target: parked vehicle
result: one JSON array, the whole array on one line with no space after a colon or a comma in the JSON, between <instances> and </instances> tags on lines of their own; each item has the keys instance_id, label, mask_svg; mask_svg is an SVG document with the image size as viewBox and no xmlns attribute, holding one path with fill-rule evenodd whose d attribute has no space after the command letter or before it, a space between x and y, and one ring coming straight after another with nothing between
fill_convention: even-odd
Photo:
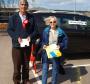
<instances>
[{"instance_id":1,"label":"parked vehicle","mask_svg":"<svg viewBox=\"0 0 90 84\"><path fill-rule=\"evenodd\" d=\"M68 49L65 51L68 53L90 53L90 17L83 15L71 13L63 12L37 12L32 14L35 16L35 20L40 33L42 32L45 27L46 26L44 22L44 18L48 17L49 16L56 16L58 18L60 27L67 33L68 37ZM5 23L7 22L8 24L8 16L13 14L15 12L10 12L6 13L4 12L0 12L0 21L1 23Z\"/></svg>"},{"instance_id":2,"label":"parked vehicle","mask_svg":"<svg viewBox=\"0 0 90 84\"><path fill-rule=\"evenodd\" d=\"M58 12L60 13L55 12L57 13L46 13L41 12L37 13L34 13L34 14L38 28L40 33L42 32L45 27L44 18L48 17L49 16L56 16L58 18L60 26L63 30L67 33L69 41L68 39L68 49L66 50L68 54L69 53L85 53L83 52L88 53L86 52L90 53L90 17L89 17L82 15L77 14L63 13ZM69 22L72 21L71 23Z\"/></svg>"}]
</instances>

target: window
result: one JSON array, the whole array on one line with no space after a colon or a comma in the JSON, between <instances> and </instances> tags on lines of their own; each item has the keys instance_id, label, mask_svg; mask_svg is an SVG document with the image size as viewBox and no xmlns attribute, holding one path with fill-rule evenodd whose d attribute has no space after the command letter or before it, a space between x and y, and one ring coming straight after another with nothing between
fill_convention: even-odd
<instances>
[{"instance_id":1,"label":"window","mask_svg":"<svg viewBox=\"0 0 90 84\"><path fill-rule=\"evenodd\" d=\"M87 27L86 25L87 30L90 30L90 20L87 20Z\"/></svg>"},{"instance_id":2,"label":"window","mask_svg":"<svg viewBox=\"0 0 90 84\"><path fill-rule=\"evenodd\" d=\"M75 16L75 15L71 15L71 16L67 14L68 15L62 16L62 18L60 17L59 20L61 24L60 24L62 28L64 28L64 29L84 30L86 28L87 25L84 25L85 22L87 23L87 21L86 21L84 16L78 16L78 15ZM77 23L76 23L75 24L73 23L73 24L69 24L69 21L77 22ZM81 23L80 25L79 23ZM78 22L80 22L78 23Z\"/></svg>"}]
</instances>

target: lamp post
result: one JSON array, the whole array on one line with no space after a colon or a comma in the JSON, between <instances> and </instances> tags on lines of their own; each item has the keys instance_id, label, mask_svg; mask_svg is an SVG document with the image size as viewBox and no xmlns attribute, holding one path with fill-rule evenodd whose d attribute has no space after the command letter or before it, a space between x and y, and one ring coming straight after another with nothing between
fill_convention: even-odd
<instances>
[{"instance_id":1,"label":"lamp post","mask_svg":"<svg viewBox=\"0 0 90 84\"><path fill-rule=\"evenodd\" d=\"M75 19L76 9L76 0L74 0L74 20L77 20Z\"/></svg>"},{"instance_id":2,"label":"lamp post","mask_svg":"<svg viewBox=\"0 0 90 84\"><path fill-rule=\"evenodd\" d=\"M76 14L76 0L75 1L75 7L74 10Z\"/></svg>"},{"instance_id":3,"label":"lamp post","mask_svg":"<svg viewBox=\"0 0 90 84\"><path fill-rule=\"evenodd\" d=\"M75 18L76 14L76 0L74 0L74 21L76 21L76 16ZM75 29L77 30L77 25L75 25Z\"/></svg>"}]
</instances>

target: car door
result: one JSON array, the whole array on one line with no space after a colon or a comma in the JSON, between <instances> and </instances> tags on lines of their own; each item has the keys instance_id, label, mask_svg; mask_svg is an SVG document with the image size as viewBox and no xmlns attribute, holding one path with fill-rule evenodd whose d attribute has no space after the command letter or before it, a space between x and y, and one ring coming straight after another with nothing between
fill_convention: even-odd
<instances>
[{"instance_id":1,"label":"car door","mask_svg":"<svg viewBox=\"0 0 90 84\"><path fill-rule=\"evenodd\" d=\"M69 24L69 20L73 20L74 22L74 15L67 15L69 14L62 16L61 25L62 29L65 30L66 34L67 32L68 40L68 50L67 48L68 53L74 53L83 52L87 52L85 51L87 47L85 46L86 40L85 26L83 25L77 24L79 23L75 24L77 23L73 24ZM79 19L81 22L81 17L76 20L78 23ZM76 15L75 17L77 17Z\"/></svg>"},{"instance_id":2,"label":"car door","mask_svg":"<svg viewBox=\"0 0 90 84\"><path fill-rule=\"evenodd\" d=\"M89 52L90 54L90 17L86 19L87 23L87 25L85 29L86 29L86 41L85 45L86 47L85 51Z\"/></svg>"}]
</instances>

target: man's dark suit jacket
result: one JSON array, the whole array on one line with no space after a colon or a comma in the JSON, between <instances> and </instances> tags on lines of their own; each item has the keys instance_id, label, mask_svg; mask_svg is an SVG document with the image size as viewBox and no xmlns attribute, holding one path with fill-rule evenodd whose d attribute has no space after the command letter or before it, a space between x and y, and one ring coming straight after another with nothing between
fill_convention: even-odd
<instances>
[{"instance_id":1,"label":"man's dark suit jacket","mask_svg":"<svg viewBox=\"0 0 90 84\"><path fill-rule=\"evenodd\" d=\"M26 19L29 21L27 25L26 24L26 28L23 28L22 23L22 21L19 15L19 12L18 12L13 15L9 17L9 21L8 28L7 30L9 35L10 35L12 39L12 43L13 47L20 47L20 44L18 42L18 37L25 38L27 38L29 35L32 40L37 32L35 32L37 28L36 27L34 17L32 14L27 13L26 15Z\"/></svg>"}]
</instances>

